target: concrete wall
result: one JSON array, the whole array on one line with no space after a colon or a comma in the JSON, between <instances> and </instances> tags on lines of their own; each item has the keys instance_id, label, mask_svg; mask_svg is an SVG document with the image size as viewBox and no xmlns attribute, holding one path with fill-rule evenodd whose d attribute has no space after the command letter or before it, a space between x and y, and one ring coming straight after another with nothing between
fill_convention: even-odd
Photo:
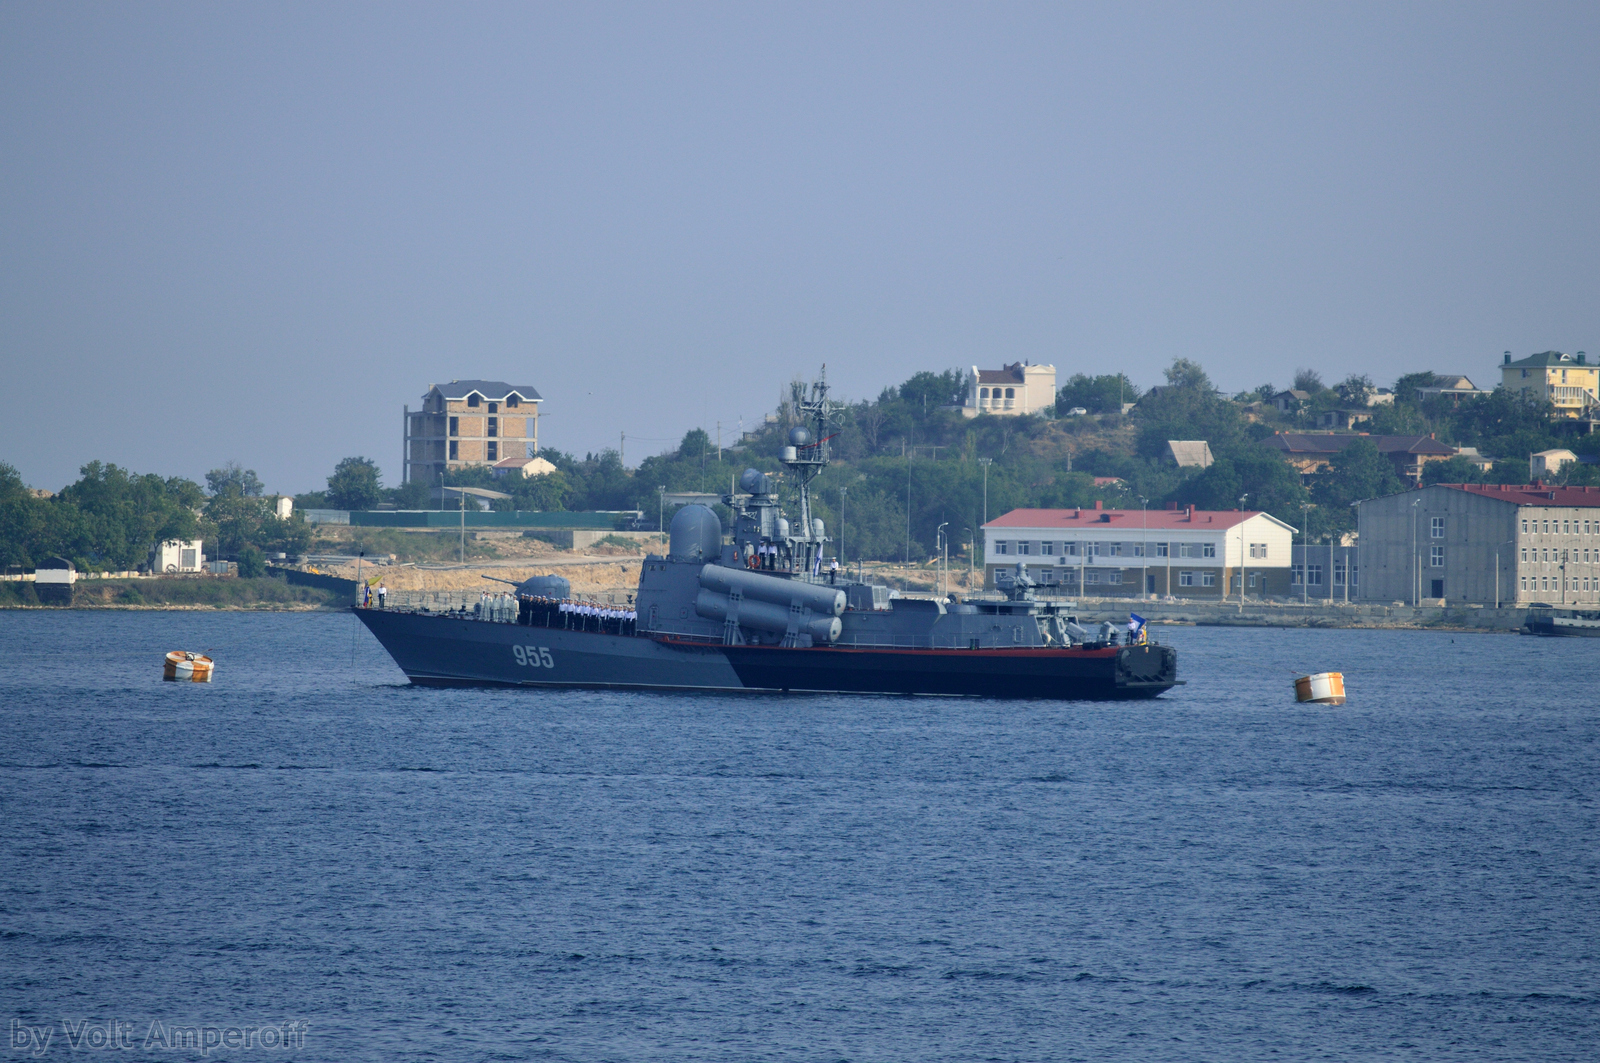
<instances>
[{"instance_id":1,"label":"concrete wall","mask_svg":"<svg viewBox=\"0 0 1600 1063\"><path fill-rule=\"evenodd\" d=\"M1500 601L1523 602L1539 599L1518 592L1518 507L1509 501L1437 486L1366 501L1360 504L1358 558L1361 600L1416 603L1420 598L1493 605L1496 599L1496 556L1498 551ZM1433 535L1433 519L1444 518L1442 537ZM1433 548L1442 548L1442 565L1433 564Z\"/></svg>"}]
</instances>

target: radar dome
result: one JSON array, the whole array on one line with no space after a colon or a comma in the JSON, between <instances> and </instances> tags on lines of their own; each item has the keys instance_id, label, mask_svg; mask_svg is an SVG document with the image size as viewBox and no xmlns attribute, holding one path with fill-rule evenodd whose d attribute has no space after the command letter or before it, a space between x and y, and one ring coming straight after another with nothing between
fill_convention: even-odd
<instances>
[{"instance_id":1,"label":"radar dome","mask_svg":"<svg viewBox=\"0 0 1600 1063\"><path fill-rule=\"evenodd\" d=\"M810 433L804 426L798 426L791 429L788 436L789 442L796 447L801 447L809 445L811 441Z\"/></svg>"},{"instance_id":2,"label":"radar dome","mask_svg":"<svg viewBox=\"0 0 1600 1063\"><path fill-rule=\"evenodd\" d=\"M669 557L676 561L706 563L720 557L722 541L722 526L717 514L706 506L692 504L682 507L672 519L669 532Z\"/></svg>"},{"instance_id":3,"label":"radar dome","mask_svg":"<svg viewBox=\"0 0 1600 1063\"><path fill-rule=\"evenodd\" d=\"M766 477L761 471L753 468L747 468L741 475L739 483L742 490L750 494L763 494L767 493Z\"/></svg>"}]
</instances>

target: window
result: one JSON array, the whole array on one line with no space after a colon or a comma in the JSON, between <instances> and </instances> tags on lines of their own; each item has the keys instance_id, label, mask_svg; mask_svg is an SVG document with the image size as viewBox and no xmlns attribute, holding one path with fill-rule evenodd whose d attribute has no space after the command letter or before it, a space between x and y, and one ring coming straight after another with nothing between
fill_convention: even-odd
<instances>
[{"instance_id":1,"label":"window","mask_svg":"<svg viewBox=\"0 0 1600 1063\"><path fill-rule=\"evenodd\" d=\"M1139 557L1145 557L1145 544L1141 543L1132 543L1132 556Z\"/></svg>"},{"instance_id":2,"label":"window","mask_svg":"<svg viewBox=\"0 0 1600 1063\"><path fill-rule=\"evenodd\" d=\"M1051 541L1043 541L1040 545L1040 554L1047 556L1054 556L1056 544Z\"/></svg>"},{"instance_id":3,"label":"window","mask_svg":"<svg viewBox=\"0 0 1600 1063\"><path fill-rule=\"evenodd\" d=\"M498 417L487 417L487 436L495 438L498 434Z\"/></svg>"},{"instance_id":4,"label":"window","mask_svg":"<svg viewBox=\"0 0 1600 1063\"><path fill-rule=\"evenodd\" d=\"M449 443L448 456L450 460L458 460L458 442L452 439Z\"/></svg>"},{"instance_id":5,"label":"window","mask_svg":"<svg viewBox=\"0 0 1600 1063\"><path fill-rule=\"evenodd\" d=\"M1260 573L1251 572L1248 577L1248 586L1253 589L1258 586L1258 578L1264 584L1264 578Z\"/></svg>"},{"instance_id":6,"label":"window","mask_svg":"<svg viewBox=\"0 0 1600 1063\"><path fill-rule=\"evenodd\" d=\"M1344 586L1346 578L1346 561L1340 560L1335 562L1332 572L1332 584L1335 586Z\"/></svg>"},{"instance_id":7,"label":"window","mask_svg":"<svg viewBox=\"0 0 1600 1063\"><path fill-rule=\"evenodd\" d=\"M1122 572L1118 570L1107 573L1107 578L1106 583L1119 586L1122 582Z\"/></svg>"},{"instance_id":8,"label":"window","mask_svg":"<svg viewBox=\"0 0 1600 1063\"><path fill-rule=\"evenodd\" d=\"M986 387L980 389L980 400L987 400L989 397L989 389Z\"/></svg>"},{"instance_id":9,"label":"window","mask_svg":"<svg viewBox=\"0 0 1600 1063\"><path fill-rule=\"evenodd\" d=\"M1005 389L1005 398L1012 399L1015 397L1015 389L1009 387Z\"/></svg>"},{"instance_id":10,"label":"window","mask_svg":"<svg viewBox=\"0 0 1600 1063\"><path fill-rule=\"evenodd\" d=\"M495 414L499 412L499 406L498 402L488 402L488 412L491 414Z\"/></svg>"},{"instance_id":11,"label":"window","mask_svg":"<svg viewBox=\"0 0 1600 1063\"><path fill-rule=\"evenodd\" d=\"M491 441L486 444L487 448L487 461L494 462L498 460L498 443Z\"/></svg>"},{"instance_id":12,"label":"window","mask_svg":"<svg viewBox=\"0 0 1600 1063\"><path fill-rule=\"evenodd\" d=\"M1543 534L1550 534L1550 520L1543 520Z\"/></svg>"},{"instance_id":13,"label":"window","mask_svg":"<svg viewBox=\"0 0 1600 1063\"><path fill-rule=\"evenodd\" d=\"M1430 528L1430 537L1437 539L1444 538L1445 534L1444 530L1445 522L1444 517L1439 516L1431 517Z\"/></svg>"},{"instance_id":14,"label":"window","mask_svg":"<svg viewBox=\"0 0 1600 1063\"><path fill-rule=\"evenodd\" d=\"M476 392L468 396L467 403L468 407L475 408L480 407L480 397Z\"/></svg>"},{"instance_id":15,"label":"window","mask_svg":"<svg viewBox=\"0 0 1600 1063\"><path fill-rule=\"evenodd\" d=\"M1208 558L1216 558L1216 547L1214 543L1202 543L1202 556Z\"/></svg>"},{"instance_id":16,"label":"window","mask_svg":"<svg viewBox=\"0 0 1600 1063\"><path fill-rule=\"evenodd\" d=\"M1435 568L1440 568L1444 567L1444 548L1441 546L1434 546L1430 548L1430 567Z\"/></svg>"},{"instance_id":17,"label":"window","mask_svg":"<svg viewBox=\"0 0 1600 1063\"><path fill-rule=\"evenodd\" d=\"M453 437L459 435L459 424L458 417L451 416L448 421L448 434Z\"/></svg>"},{"instance_id":18,"label":"window","mask_svg":"<svg viewBox=\"0 0 1600 1063\"><path fill-rule=\"evenodd\" d=\"M1527 519L1523 519L1521 522L1522 528L1522 533L1528 533L1529 529L1529 523Z\"/></svg>"},{"instance_id":19,"label":"window","mask_svg":"<svg viewBox=\"0 0 1600 1063\"><path fill-rule=\"evenodd\" d=\"M1217 579L1215 571L1208 570L1201 573L1202 585L1205 587L1212 587L1216 586Z\"/></svg>"},{"instance_id":20,"label":"window","mask_svg":"<svg viewBox=\"0 0 1600 1063\"><path fill-rule=\"evenodd\" d=\"M1194 544L1186 543L1181 543L1179 546L1179 556L1187 558L1195 556L1194 551Z\"/></svg>"},{"instance_id":21,"label":"window","mask_svg":"<svg viewBox=\"0 0 1600 1063\"><path fill-rule=\"evenodd\" d=\"M1085 583L1093 584L1097 584L1101 582L1101 573L1097 571L1093 571L1085 574Z\"/></svg>"},{"instance_id":22,"label":"window","mask_svg":"<svg viewBox=\"0 0 1600 1063\"><path fill-rule=\"evenodd\" d=\"M1063 553L1072 556L1079 556L1079 548L1077 542L1069 542L1064 544L1064 548Z\"/></svg>"},{"instance_id":23,"label":"window","mask_svg":"<svg viewBox=\"0 0 1600 1063\"><path fill-rule=\"evenodd\" d=\"M1029 555L1031 552L1031 542L1027 541L1018 541L1017 546L1017 553L1020 555Z\"/></svg>"},{"instance_id":24,"label":"window","mask_svg":"<svg viewBox=\"0 0 1600 1063\"><path fill-rule=\"evenodd\" d=\"M1185 587L1191 587L1195 585L1195 573L1191 571L1180 571L1179 576L1179 585Z\"/></svg>"},{"instance_id":25,"label":"window","mask_svg":"<svg viewBox=\"0 0 1600 1063\"><path fill-rule=\"evenodd\" d=\"M1528 577L1524 576L1520 578L1521 580L1521 590L1527 590Z\"/></svg>"},{"instance_id":26,"label":"window","mask_svg":"<svg viewBox=\"0 0 1600 1063\"><path fill-rule=\"evenodd\" d=\"M512 409L519 408L520 404L520 399L518 395L514 393L507 397L506 402L507 409Z\"/></svg>"},{"instance_id":27,"label":"window","mask_svg":"<svg viewBox=\"0 0 1600 1063\"><path fill-rule=\"evenodd\" d=\"M995 553L999 555L1004 555L1009 553L1009 543L1006 541L995 541Z\"/></svg>"},{"instance_id":28,"label":"window","mask_svg":"<svg viewBox=\"0 0 1600 1063\"><path fill-rule=\"evenodd\" d=\"M1521 557L1520 559L1522 563L1528 563L1528 552L1527 548L1521 548Z\"/></svg>"},{"instance_id":29,"label":"window","mask_svg":"<svg viewBox=\"0 0 1600 1063\"><path fill-rule=\"evenodd\" d=\"M1155 544L1155 556L1160 557L1169 557L1169 544L1165 542L1159 542Z\"/></svg>"},{"instance_id":30,"label":"window","mask_svg":"<svg viewBox=\"0 0 1600 1063\"><path fill-rule=\"evenodd\" d=\"M1109 554L1112 556L1122 556L1124 552L1124 544L1119 542L1109 544Z\"/></svg>"},{"instance_id":31,"label":"window","mask_svg":"<svg viewBox=\"0 0 1600 1063\"><path fill-rule=\"evenodd\" d=\"M1267 548L1267 544L1263 543L1251 543L1249 546L1249 557L1252 559L1265 559L1268 557Z\"/></svg>"}]
</instances>

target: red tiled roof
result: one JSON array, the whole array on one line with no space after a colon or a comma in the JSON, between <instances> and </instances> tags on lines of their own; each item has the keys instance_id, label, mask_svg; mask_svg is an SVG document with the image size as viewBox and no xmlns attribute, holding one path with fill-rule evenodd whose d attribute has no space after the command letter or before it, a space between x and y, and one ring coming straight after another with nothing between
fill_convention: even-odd
<instances>
[{"instance_id":1,"label":"red tiled roof","mask_svg":"<svg viewBox=\"0 0 1600 1063\"><path fill-rule=\"evenodd\" d=\"M1403 453L1438 455L1454 455L1457 450L1427 435L1386 436L1361 433L1327 434L1299 433L1277 433L1273 436L1262 440L1262 445L1291 454L1331 454L1340 452L1358 439L1365 439L1373 443L1382 454Z\"/></svg>"},{"instance_id":2,"label":"red tiled roof","mask_svg":"<svg viewBox=\"0 0 1600 1063\"><path fill-rule=\"evenodd\" d=\"M1510 502L1521 505L1587 507L1592 508L1600 507L1600 487L1570 487L1535 485L1453 484L1436 484L1435 486L1477 494Z\"/></svg>"},{"instance_id":3,"label":"red tiled roof","mask_svg":"<svg viewBox=\"0 0 1600 1063\"><path fill-rule=\"evenodd\" d=\"M1185 509L1171 510L1109 510L1085 508L1081 509L1016 509L983 525L985 529L1008 529L1012 528L1078 530L1110 527L1132 531L1165 529L1170 530L1218 530L1231 528L1257 515L1259 511L1191 511Z\"/></svg>"}]
</instances>

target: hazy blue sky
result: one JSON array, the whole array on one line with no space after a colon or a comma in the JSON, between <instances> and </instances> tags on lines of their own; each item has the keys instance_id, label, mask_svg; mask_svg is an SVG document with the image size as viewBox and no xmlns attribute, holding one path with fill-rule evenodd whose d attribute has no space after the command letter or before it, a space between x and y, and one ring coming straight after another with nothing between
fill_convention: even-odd
<instances>
[{"instance_id":1,"label":"hazy blue sky","mask_svg":"<svg viewBox=\"0 0 1600 1063\"><path fill-rule=\"evenodd\" d=\"M1501 351L1600 350L1597 315L1600 4L630 5L0 4L0 455L37 487L61 488L90 458L189 477L236 458L278 490L318 488L340 456L371 455L398 482L401 412L435 381L479 376L535 385L545 396L544 442L582 454L629 436L629 462L663 449L689 428L760 417L790 378L826 364L840 394L861 398L918 370L1026 359L1154 383L1174 355L1197 359L1228 390L1286 381L1303 364L1331 379L1362 370L1383 382L1418 369L1460 370L1491 386Z\"/></svg>"}]
</instances>

